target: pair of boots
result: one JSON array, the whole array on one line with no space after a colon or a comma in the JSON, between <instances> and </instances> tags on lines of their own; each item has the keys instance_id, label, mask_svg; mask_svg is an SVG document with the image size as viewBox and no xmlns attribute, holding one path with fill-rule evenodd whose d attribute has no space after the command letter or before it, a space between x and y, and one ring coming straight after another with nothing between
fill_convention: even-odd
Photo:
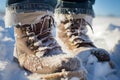
<instances>
[{"instance_id":1,"label":"pair of boots","mask_svg":"<svg viewBox=\"0 0 120 80\"><path fill-rule=\"evenodd\" d=\"M37 73L51 73L55 72L60 71L63 69L70 71L72 71L79 70L81 66L80 64L81 64L80 60L76 57L75 58L74 52L77 54L80 53L81 49L81 47L85 49L89 48L96 49L90 53L94 55L97 57L99 61L109 61L110 59L108 54L105 50L101 49L97 49L90 40L86 40L88 39L88 36L84 33L88 32L86 30L86 26L89 25L90 25L84 18L70 19L62 20L58 26L58 36L61 40L64 45L67 49L69 51L73 51L72 54L67 54L63 52L63 51L57 42L54 38L52 33L52 29L54 24L54 20L53 16L49 15L45 15L41 17L37 23L33 24L26 24L22 25L18 24L14 27L16 42L16 54L20 65L26 69L32 72ZM74 51L72 50L77 50L76 52ZM76 53L77 52L79 53Z\"/></svg>"}]
</instances>

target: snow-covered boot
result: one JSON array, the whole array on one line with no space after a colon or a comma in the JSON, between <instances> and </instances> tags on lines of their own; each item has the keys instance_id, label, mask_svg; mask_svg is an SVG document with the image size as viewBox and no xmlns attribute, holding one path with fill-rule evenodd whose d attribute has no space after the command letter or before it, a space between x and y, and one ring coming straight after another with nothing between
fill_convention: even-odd
<instances>
[{"instance_id":1,"label":"snow-covered boot","mask_svg":"<svg viewBox=\"0 0 120 80\"><path fill-rule=\"evenodd\" d=\"M16 52L17 58L21 66L28 70L32 72L39 73L50 73L58 71L61 71L63 69L70 71L72 71L76 70L80 68L80 61L75 57L74 56L65 54L61 49L61 48L56 41L53 36L51 31L52 29L53 23L54 25L54 20L52 16L50 15L43 15L37 19L35 24L25 24L23 25L19 24L14 27L16 42Z\"/></svg>"},{"instance_id":2,"label":"snow-covered boot","mask_svg":"<svg viewBox=\"0 0 120 80\"><path fill-rule=\"evenodd\" d=\"M87 26L91 26L90 27L93 31L91 24L92 18L93 17L85 14L55 14L55 19L57 23L57 36L58 42L61 42L59 43L63 45L61 45L66 52L70 52L76 54L78 54L84 50L84 51L90 49L91 53L95 55L100 61L109 61L110 59L109 54L107 54L107 52L105 50L97 48L95 46L89 38L87 34L88 31Z\"/></svg>"}]
</instances>

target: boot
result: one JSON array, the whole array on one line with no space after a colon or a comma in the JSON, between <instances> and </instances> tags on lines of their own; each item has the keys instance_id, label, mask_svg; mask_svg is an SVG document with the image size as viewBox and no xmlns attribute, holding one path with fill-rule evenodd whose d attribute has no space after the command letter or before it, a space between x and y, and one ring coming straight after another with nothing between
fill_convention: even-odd
<instances>
[{"instance_id":1,"label":"boot","mask_svg":"<svg viewBox=\"0 0 120 80\"><path fill-rule=\"evenodd\" d=\"M88 50L90 50L91 54L97 57L98 61L110 61L110 57L108 53L108 52L103 49L101 49L97 48L89 38L87 34L86 35L87 31L88 33L87 26L91 26L90 27L93 31L91 24L90 24L92 20L92 18L93 17L82 14L55 14L55 18L57 22L57 37L58 43L59 41L62 47L65 51L66 52L71 52L73 55L73 53L75 54L79 54L81 52Z\"/></svg>"},{"instance_id":2,"label":"boot","mask_svg":"<svg viewBox=\"0 0 120 80\"><path fill-rule=\"evenodd\" d=\"M19 24L14 27L16 42L16 53L19 64L26 69L34 73L51 73L55 72L60 71L63 69L71 71L78 70L80 67L80 62L77 58L70 55L65 54L61 49L61 48L56 41L53 36L51 31L54 23L54 21L53 17L49 15L45 15L45 16L40 17L39 21L37 23L33 24L27 24L21 25Z\"/></svg>"}]
</instances>

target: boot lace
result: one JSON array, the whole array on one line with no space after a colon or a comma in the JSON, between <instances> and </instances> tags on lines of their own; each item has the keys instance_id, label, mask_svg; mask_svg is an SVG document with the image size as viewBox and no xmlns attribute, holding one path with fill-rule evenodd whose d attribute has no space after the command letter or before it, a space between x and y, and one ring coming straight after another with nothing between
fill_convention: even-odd
<instances>
[{"instance_id":1,"label":"boot lace","mask_svg":"<svg viewBox=\"0 0 120 80\"><path fill-rule=\"evenodd\" d=\"M87 30L86 25L88 25L91 29L93 33L93 29L91 25L86 21L84 21L86 20L82 18L80 19L75 19L67 20L64 22L62 22L66 25L64 25L65 27L67 36L69 37L69 41L73 43L76 47L87 46L88 46L88 44L92 46L94 45L92 45L90 40L85 40L88 39L89 39L87 35L86 36Z\"/></svg>"},{"instance_id":2,"label":"boot lace","mask_svg":"<svg viewBox=\"0 0 120 80\"><path fill-rule=\"evenodd\" d=\"M33 51L35 51L33 52L37 54L36 55L42 56L49 52L49 50L53 49L60 48L60 47L57 43L53 36L52 37L52 33L51 30L54 25L54 20L52 16L46 15L42 17L41 18L39 22L40 23L34 24L30 24L22 25L22 28L20 25L20 27L26 34L22 36L22 38L26 38L28 39L27 42L27 46Z\"/></svg>"}]
</instances>

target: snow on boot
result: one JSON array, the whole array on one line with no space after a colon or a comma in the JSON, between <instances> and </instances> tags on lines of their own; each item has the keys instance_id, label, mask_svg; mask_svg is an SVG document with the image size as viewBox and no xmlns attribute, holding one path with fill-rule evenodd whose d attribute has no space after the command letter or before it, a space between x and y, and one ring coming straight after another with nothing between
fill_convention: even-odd
<instances>
[{"instance_id":1,"label":"snow on boot","mask_svg":"<svg viewBox=\"0 0 120 80\"><path fill-rule=\"evenodd\" d=\"M61 71L63 69L70 71L78 70L81 67L80 62L75 56L64 54L60 47L54 38L51 31L52 29L53 23L54 25L54 20L52 16L50 15L43 15L45 16L41 16L37 22L38 23L32 24L27 24L21 25L19 24L14 27L16 42L16 52L17 58L19 62L20 65L26 69L34 73L50 73L58 71Z\"/></svg>"},{"instance_id":2,"label":"snow on boot","mask_svg":"<svg viewBox=\"0 0 120 80\"><path fill-rule=\"evenodd\" d=\"M88 26L93 30L91 25L92 17L88 15L82 14L55 14L55 18L57 23L57 38L58 42L61 42L59 43L63 45L61 45L65 52L70 52L75 54L79 54L81 52L86 50L93 49L91 53L95 55L100 61L109 61L109 57L110 58L108 54L106 54L107 52L105 50L97 48L96 47L89 38L87 34L88 31L87 26ZM104 53L105 55L102 54Z\"/></svg>"}]
</instances>

